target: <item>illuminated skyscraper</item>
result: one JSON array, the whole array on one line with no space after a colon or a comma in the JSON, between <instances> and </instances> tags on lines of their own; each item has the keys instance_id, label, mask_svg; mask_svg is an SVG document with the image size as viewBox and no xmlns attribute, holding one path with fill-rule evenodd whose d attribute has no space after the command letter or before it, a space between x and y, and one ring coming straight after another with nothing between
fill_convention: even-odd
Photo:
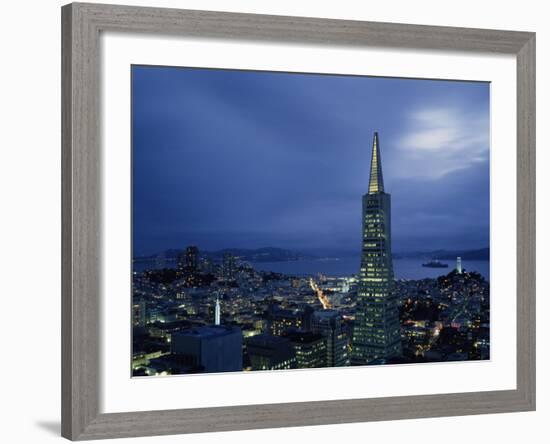
<instances>
[{"instance_id":1,"label":"illuminated skyscraper","mask_svg":"<svg viewBox=\"0 0 550 444\"><path fill-rule=\"evenodd\" d=\"M461 257L457 257L456 262L456 270L458 274L462 274L462 262Z\"/></svg>"},{"instance_id":2,"label":"illuminated skyscraper","mask_svg":"<svg viewBox=\"0 0 550 444\"><path fill-rule=\"evenodd\" d=\"M324 336L326 343L326 367L333 367L347 366L350 364L349 359L348 347L349 343L349 337L344 330L343 321L341 315L335 310L320 310L313 313L312 320L312 331L320 334Z\"/></svg>"},{"instance_id":3,"label":"illuminated skyscraper","mask_svg":"<svg viewBox=\"0 0 550 444\"><path fill-rule=\"evenodd\" d=\"M186 252L180 254L178 258L178 269L181 274L185 277L185 282L186 286L191 287L196 287L198 280L198 274L199 270L198 267L199 251L196 246L188 246L185 251Z\"/></svg>"},{"instance_id":4,"label":"illuminated skyscraper","mask_svg":"<svg viewBox=\"0 0 550 444\"><path fill-rule=\"evenodd\" d=\"M374 132L368 193L362 197L362 223L363 237L362 254L358 290L355 322L353 331L351 360L353 365L364 365L376 359L383 359L400 356L401 352L400 327L397 298L393 291L393 268L391 252L391 197L384 190L378 133Z\"/></svg>"},{"instance_id":5,"label":"illuminated skyscraper","mask_svg":"<svg viewBox=\"0 0 550 444\"><path fill-rule=\"evenodd\" d=\"M199 251L197 247L195 246L189 246L186 248L185 257L185 265L189 272L196 272L198 268L198 261Z\"/></svg>"},{"instance_id":6,"label":"illuminated skyscraper","mask_svg":"<svg viewBox=\"0 0 550 444\"><path fill-rule=\"evenodd\" d=\"M223 254L222 271L222 275L225 280L229 281L235 279L236 269L236 265L235 256L228 252Z\"/></svg>"}]
</instances>

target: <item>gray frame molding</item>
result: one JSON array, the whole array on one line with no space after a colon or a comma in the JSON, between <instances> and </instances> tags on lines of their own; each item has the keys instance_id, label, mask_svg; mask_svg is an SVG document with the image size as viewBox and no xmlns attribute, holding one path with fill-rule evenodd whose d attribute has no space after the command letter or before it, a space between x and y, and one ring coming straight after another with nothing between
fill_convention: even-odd
<instances>
[{"instance_id":1,"label":"gray frame molding","mask_svg":"<svg viewBox=\"0 0 550 444\"><path fill-rule=\"evenodd\" d=\"M62 7L62 436L75 440L252 429L505 412L529 411L535 409L535 33L307 18L75 3ZM374 46L512 54L517 57L517 274L517 390L277 404L104 414L99 411L100 257L100 200L99 75L100 59L99 34L103 31L201 36L231 39L270 40L348 46Z\"/></svg>"}]
</instances>

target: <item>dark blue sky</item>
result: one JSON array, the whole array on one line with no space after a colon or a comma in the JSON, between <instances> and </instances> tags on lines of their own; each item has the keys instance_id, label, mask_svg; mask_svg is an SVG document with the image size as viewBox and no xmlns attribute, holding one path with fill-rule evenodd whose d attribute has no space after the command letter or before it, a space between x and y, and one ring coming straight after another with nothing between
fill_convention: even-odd
<instances>
[{"instance_id":1,"label":"dark blue sky","mask_svg":"<svg viewBox=\"0 0 550 444\"><path fill-rule=\"evenodd\" d=\"M385 187L392 196L393 252L420 250L485 248L489 243L489 84L484 83L199 69L135 66L132 70L133 153L133 243L135 256L193 244L207 250L233 247L250 248L274 246L315 253L359 253L361 235L361 197L367 190L373 131L379 132Z\"/></svg>"}]
</instances>

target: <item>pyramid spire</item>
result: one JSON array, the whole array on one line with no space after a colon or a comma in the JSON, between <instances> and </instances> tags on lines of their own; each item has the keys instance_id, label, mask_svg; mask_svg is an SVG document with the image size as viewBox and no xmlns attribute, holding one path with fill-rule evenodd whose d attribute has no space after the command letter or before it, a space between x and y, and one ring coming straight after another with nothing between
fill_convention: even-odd
<instances>
[{"instance_id":1,"label":"pyramid spire","mask_svg":"<svg viewBox=\"0 0 550 444\"><path fill-rule=\"evenodd\" d=\"M378 132L375 132L374 134L372 151L371 164L369 185L368 194L372 194L380 192L384 192L384 188L382 170L380 151L379 145Z\"/></svg>"}]
</instances>

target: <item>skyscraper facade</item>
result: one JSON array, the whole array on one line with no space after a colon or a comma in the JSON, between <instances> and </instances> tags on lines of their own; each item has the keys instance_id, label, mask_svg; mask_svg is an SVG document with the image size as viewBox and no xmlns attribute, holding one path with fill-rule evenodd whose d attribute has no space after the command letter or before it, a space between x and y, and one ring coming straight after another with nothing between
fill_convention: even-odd
<instances>
[{"instance_id":1,"label":"skyscraper facade","mask_svg":"<svg viewBox=\"0 0 550 444\"><path fill-rule=\"evenodd\" d=\"M309 331L305 332L294 331L287 334L285 338L289 339L294 350L296 358L296 362L297 368L320 368L326 366L326 342L324 338L321 334L314 333Z\"/></svg>"},{"instance_id":2,"label":"skyscraper facade","mask_svg":"<svg viewBox=\"0 0 550 444\"><path fill-rule=\"evenodd\" d=\"M188 246L185 251L180 254L178 258L177 266L178 270L184 277L186 286L191 287L195 287L198 283L199 277L198 275L199 271L198 266L199 252L198 247L194 246Z\"/></svg>"},{"instance_id":3,"label":"skyscraper facade","mask_svg":"<svg viewBox=\"0 0 550 444\"><path fill-rule=\"evenodd\" d=\"M222 275L225 280L230 281L235 279L236 269L236 265L235 256L228 252L223 254L222 269Z\"/></svg>"},{"instance_id":4,"label":"skyscraper facade","mask_svg":"<svg viewBox=\"0 0 550 444\"><path fill-rule=\"evenodd\" d=\"M194 246L189 246L186 248L185 257L185 266L189 272L196 272L198 269L198 264L199 252L198 247Z\"/></svg>"},{"instance_id":5,"label":"skyscraper facade","mask_svg":"<svg viewBox=\"0 0 550 444\"><path fill-rule=\"evenodd\" d=\"M391 196L384 189L378 133L374 132L368 192L362 197L362 251L354 328L353 333L351 359L352 365L363 365L375 360L383 360L401 355L400 327L397 297L392 290L394 281L391 251Z\"/></svg>"},{"instance_id":6,"label":"skyscraper facade","mask_svg":"<svg viewBox=\"0 0 550 444\"><path fill-rule=\"evenodd\" d=\"M326 367L336 367L347 366L350 364L349 359L348 345L349 341L349 337L344 330L341 315L335 310L319 310L314 313L312 319L312 331L319 333L325 337L327 354L326 359Z\"/></svg>"}]
</instances>

